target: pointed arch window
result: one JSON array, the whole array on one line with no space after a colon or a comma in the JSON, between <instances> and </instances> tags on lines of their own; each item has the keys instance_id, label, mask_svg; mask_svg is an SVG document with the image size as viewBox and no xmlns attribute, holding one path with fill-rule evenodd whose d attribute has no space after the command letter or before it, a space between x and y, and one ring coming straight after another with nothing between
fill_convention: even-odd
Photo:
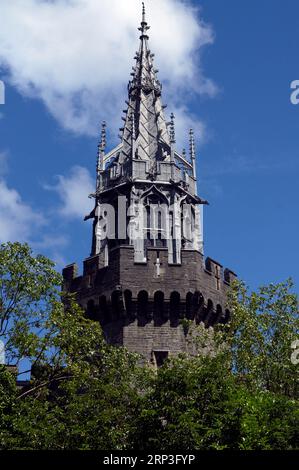
<instances>
[{"instance_id":1,"label":"pointed arch window","mask_svg":"<svg viewBox=\"0 0 299 470\"><path fill-rule=\"evenodd\" d=\"M145 225L144 229L145 233L146 247L167 247L167 234L166 229L168 213L168 208L165 203L157 195L151 195L146 198L145 203L145 213L144 217Z\"/></svg>"}]
</instances>

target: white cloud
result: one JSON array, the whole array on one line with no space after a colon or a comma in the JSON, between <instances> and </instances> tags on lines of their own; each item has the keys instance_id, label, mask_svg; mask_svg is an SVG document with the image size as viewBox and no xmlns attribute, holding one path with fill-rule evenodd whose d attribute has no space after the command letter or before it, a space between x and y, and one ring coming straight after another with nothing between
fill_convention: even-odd
<instances>
[{"instance_id":1,"label":"white cloud","mask_svg":"<svg viewBox=\"0 0 299 470\"><path fill-rule=\"evenodd\" d=\"M73 166L67 176L57 175L57 184L50 186L44 186L45 189L55 191L58 195L60 200L60 204L58 208L47 209L47 217L43 216L42 209L38 210L31 206L23 200L19 192L14 188L10 188L3 176L8 170L7 162L8 152L0 152L0 243L11 241L29 242L35 251L40 251L44 252L54 260L59 268L66 262L61 253L69 244L69 236L63 233L57 231L58 224L65 220L69 221L75 218L82 218L92 210L94 201L86 197L95 190L95 183L91 177L87 169L79 166ZM56 215L60 216L59 220Z\"/></svg>"},{"instance_id":2,"label":"white cloud","mask_svg":"<svg viewBox=\"0 0 299 470\"><path fill-rule=\"evenodd\" d=\"M22 94L42 99L48 109L64 128L83 134L94 134L99 121L105 118L114 130L120 126L120 113L126 93L125 88L133 61L134 53L138 46L138 33L136 29L140 21L141 2L137 0L50 0L1 0L0 7L1 26L0 33L0 65L5 66L8 74L7 80L17 88ZM215 85L204 77L200 62L200 55L202 47L213 42L212 29L201 21L198 11L184 0L147 0L147 18L152 27L150 31L150 44L157 57L156 64L160 69L159 77L164 84L170 111L175 107L182 109L185 97L191 93L205 93L211 95L215 94Z\"/></svg>"},{"instance_id":3,"label":"white cloud","mask_svg":"<svg viewBox=\"0 0 299 470\"><path fill-rule=\"evenodd\" d=\"M34 248L37 249L54 249L63 248L67 246L69 242L69 240L67 236L63 235L59 235L57 234L53 235L48 233L43 236L40 240L34 242Z\"/></svg>"},{"instance_id":4,"label":"white cloud","mask_svg":"<svg viewBox=\"0 0 299 470\"><path fill-rule=\"evenodd\" d=\"M176 107L175 117L175 121L176 141L177 150L181 151L184 147L188 154L189 149L189 145L188 141L189 135L189 130L192 128L194 131L195 139L201 143L207 139L207 133L206 128L203 122L199 120L196 116L188 111L187 107L183 106Z\"/></svg>"},{"instance_id":5,"label":"white cloud","mask_svg":"<svg viewBox=\"0 0 299 470\"><path fill-rule=\"evenodd\" d=\"M0 242L15 241L28 241L37 234L36 233L45 222L41 214L35 211L27 204L23 202L21 197L16 190L8 187L6 182L2 179L0 179Z\"/></svg>"},{"instance_id":6,"label":"white cloud","mask_svg":"<svg viewBox=\"0 0 299 470\"><path fill-rule=\"evenodd\" d=\"M87 169L80 166L75 166L71 168L69 176L58 175L57 178L58 181L56 185L51 186L47 185L44 186L45 189L55 191L59 196L61 201L61 205L58 210L60 215L67 218L82 218L91 212L94 202L86 196L94 192L95 188L95 183Z\"/></svg>"},{"instance_id":7,"label":"white cloud","mask_svg":"<svg viewBox=\"0 0 299 470\"><path fill-rule=\"evenodd\" d=\"M66 266L67 262L65 258L62 253L63 253L69 244L69 237L63 234L59 235L55 230L54 233L47 233L43 235L41 233L41 238L33 243L32 244L35 251L46 253L56 265L56 270L61 271L64 266ZM53 225L52 230L53 232Z\"/></svg>"}]
</instances>

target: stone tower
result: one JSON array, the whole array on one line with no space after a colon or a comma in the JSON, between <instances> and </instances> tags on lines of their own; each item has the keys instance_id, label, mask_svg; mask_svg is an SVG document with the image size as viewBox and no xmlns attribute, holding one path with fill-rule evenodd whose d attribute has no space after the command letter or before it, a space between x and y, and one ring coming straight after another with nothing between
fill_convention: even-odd
<instances>
[{"instance_id":1,"label":"stone tower","mask_svg":"<svg viewBox=\"0 0 299 470\"><path fill-rule=\"evenodd\" d=\"M106 124L103 123L97 163L97 178L94 210L86 218L93 218L92 247L90 257L84 260L83 274L78 277L76 264L68 265L63 271L64 290L77 293L78 300L91 319L100 321L107 339L111 343L125 346L159 365L168 355L187 350L188 346L181 321L185 318L210 327L218 322L228 322L229 312L226 308L226 291L235 275L210 258L203 258L202 205L208 203L197 195L196 160L193 130L189 134L190 150L189 157L175 149L175 123L173 113L168 123L165 118L161 95L162 86L158 79L148 41L148 26L143 5L139 49L136 55L131 80L128 85L128 98L124 112L119 145L106 154Z\"/></svg>"}]
</instances>

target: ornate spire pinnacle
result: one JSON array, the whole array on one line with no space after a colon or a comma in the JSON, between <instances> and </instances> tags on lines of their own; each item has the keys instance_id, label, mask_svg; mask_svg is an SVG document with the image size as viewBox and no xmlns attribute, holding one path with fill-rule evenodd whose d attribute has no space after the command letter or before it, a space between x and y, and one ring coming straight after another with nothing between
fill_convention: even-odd
<instances>
[{"instance_id":1,"label":"ornate spire pinnacle","mask_svg":"<svg viewBox=\"0 0 299 470\"><path fill-rule=\"evenodd\" d=\"M171 112L170 119L171 117L170 126L170 143L173 144L176 142L175 137L175 122L174 124L175 115L172 113Z\"/></svg>"},{"instance_id":2,"label":"ornate spire pinnacle","mask_svg":"<svg viewBox=\"0 0 299 470\"><path fill-rule=\"evenodd\" d=\"M146 38L147 39L148 39L147 32L150 28L147 23L146 21L145 10L145 5L143 1L142 3L142 17L141 26L138 28L140 32L141 30L141 35L140 39Z\"/></svg>"},{"instance_id":3,"label":"ornate spire pinnacle","mask_svg":"<svg viewBox=\"0 0 299 470\"><path fill-rule=\"evenodd\" d=\"M145 16L145 4L146 3L142 2L142 23L146 23Z\"/></svg>"},{"instance_id":4,"label":"ornate spire pinnacle","mask_svg":"<svg viewBox=\"0 0 299 470\"><path fill-rule=\"evenodd\" d=\"M138 28L141 33L139 48L135 56L136 61L131 74L132 77L128 85L128 92L127 111L123 119L125 123L121 129L121 135L122 145L119 157L120 164L127 160L136 158L149 161L162 160L166 158L170 159L170 139L164 115L164 110L161 98L161 91L162 87L157 77L157 70L154 66L153 61L153 55L149 48L147 32L149 28L146 18L145 11L145 7L143 2L142 7L142 17L140 27Z\"/></svg>"},{"instance_id":5,"label":"ornate spire pinnacle","mask_svg":"<svg viewBox=\"0 0 299 470\"><path fill-rule=\"evenodd\" d=\"M136 133L135 122L135 118L134 111L131 116L132 124L132 134L131 132L132 141L131 146L132 144L132 158L135 158L136 150Z\"/></svg>"},{"instance_id":6,"label":"ornate spire pinnacle","mask_svg":"<svg viewBox=\"0 0 299 470\"><path fill-rule=\"evenodd\" d=\"M101 137L100 141L98 145L98 149L97 168L97 172L99 175L99 172L103 171L103 162L105 153L106 145L106 123L104 120L101 124Z\"/></svg>"},{"instance_id":7,"label":"ornate spire pinnacle","mask_svg":"<svg viewBox=\"0 0 299 470\"><path fill-rule=\"evenodd\" d=\"M104 120L101 125L101 137L100 146L100 150L103 155L105 154L106 144L106 123Z\"/></svg>"},{"instance_id":8,"label":"ornate spire pinnacle","mask_svg":"<svg viewBox=\"0 0 299 470\"><path fill-rule=\"evenodd\" d=\"M171 177L173 180L174 175L174 171L175 155L175 151L174 147L175 141L175 126L174 121L175 117L173 113L171 113L170 117L171 121L169 122L169 126L170 146L170 160L172 164L171 169Z\"/></svg>"},{"instance_id":9,"label":"ornate spire pinnacle","mask_svg":"<svg viewBox=\"0 0 299 470\"><path fill-rule=\"evenodd\" d=\"M195 180L196 178L196 157L195 148L194 133L193 129L190 129L189 133L190 139L190 156L193 169L193 176Z\"/></svg>"}]
</instances>

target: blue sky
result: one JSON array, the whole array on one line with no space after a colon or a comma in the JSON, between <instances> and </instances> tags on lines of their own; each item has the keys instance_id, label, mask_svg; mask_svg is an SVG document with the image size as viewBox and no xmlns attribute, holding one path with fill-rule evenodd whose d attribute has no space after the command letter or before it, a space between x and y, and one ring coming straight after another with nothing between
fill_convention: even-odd
<instances>
[{"instance_id":1,"label":"blue sky","mask_svg":"<svg viewBox=\"0 0 299 470\"><path fill-rule=\"evenodd\" d=\"M299 38L299 3L295 0L205 0L183 4L178 0L161 0L162 11L160 20L157 2L147 1L151 43L164 87L164 100L178 116L178 142L183 145L183 128L187 137L187 127L193 119L197 136L199 191L210 203L204 213L205 253L233 270L252 287L293 277L298 290L299 279L298 230L298 187L299 107L290 103L290 83L299 77L299 60L296 48ZM83 21L88 31L89 12L84 6L93 4L94 0L82 0L70 16L61 2L48 3L45 20L36 0L25 2L16 1L19 11L5 0L0 8L7 17L10 30L0 32L0 77L6 84L6 101L0 110L0 240L14 239L27 240L39 251L55 259L60 270L64 263L77 261L81 267L82 259L90 254L91 222L83 222L83 217L88 211L88 194L93 188L98 137L95 130L99 122L108 115L109 147L116 143L115 134L121 125L121 114L126 96L125 87L138 43L137 25L140 14L135 0L128 2L128 16L122 10L118 16L112 17L113 2L102 1L101 21L114 20L115 42L110 42L111 24L105 35L103 30L90 37L81 30ZM74 29L80 31L73 49L68 39L58 49L50 27L57 17L57 27L63 31L63 16L75 19ZM47 44L41 61L20 24L28 20L35 33L32 40ZM164 45L159 44L162 20L170 31ZM40 20L49 22L49 35L46 28L38 27ZM76 46L82 55L75 58ZM26 62L29 50L32 60ZM19 32L13 36L13 26ZM70 67L62 67L65 60Z\"/></svg>"}]
</instances>

